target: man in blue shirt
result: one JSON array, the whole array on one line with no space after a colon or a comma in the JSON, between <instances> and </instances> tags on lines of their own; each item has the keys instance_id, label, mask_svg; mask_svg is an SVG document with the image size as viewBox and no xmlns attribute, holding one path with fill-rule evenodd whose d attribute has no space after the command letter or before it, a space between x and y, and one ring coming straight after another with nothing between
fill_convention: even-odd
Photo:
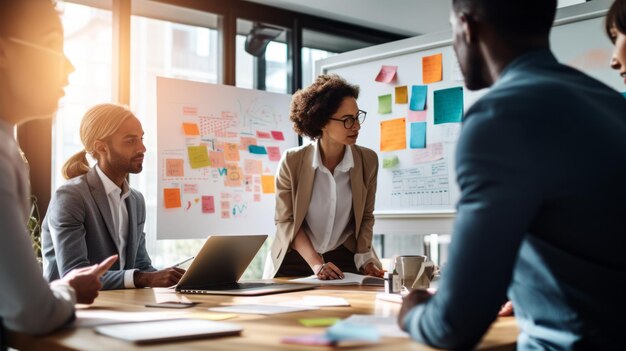
<instances>
[{"instance_id":1,"label":"man in blue shirt","mask_svg":"<svg viewBox=\"0 0 626 351\"><path fill-rule=\"evenodd\" d=\"M416 340L440 348L466 349L475 346L496 317L499 308L508 296L512 300L520 329L518 348L523 350L550 349L623 349L623 334L626 329L625 311L626 250L626 100L616 91L572 68L559 64L549 49L549 33L556 10L557 0L454 0L451 18L455 49L469 89L493 88L467 111L457 150L456 165L461 194L449 257L438 292L433 296L424 291L415 291L405 299L398 322Z\"/></svg>"}]
</instances>

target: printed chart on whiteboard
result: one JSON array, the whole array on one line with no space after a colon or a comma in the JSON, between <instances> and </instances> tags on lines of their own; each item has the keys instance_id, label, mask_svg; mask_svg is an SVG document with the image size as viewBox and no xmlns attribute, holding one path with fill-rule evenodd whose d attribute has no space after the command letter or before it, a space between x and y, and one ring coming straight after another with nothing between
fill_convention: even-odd
<instances>
[{"instance_id":1,"label":"printed chart on whiteboard","mask_svg":"<svg viewBox=\"0 0 626 351\"><path fill-rule=\"evenodd\" d=\"M282 153L286 149L298 145L288 117L290 96L233 87L163 78L158 78L157 85L158 104L157 108L158 164L160 175L158 182L158 208L157 231L159 239L202 238L212 234L274 234L275 183L275 172Z\"/></svg>"}]
</instances>

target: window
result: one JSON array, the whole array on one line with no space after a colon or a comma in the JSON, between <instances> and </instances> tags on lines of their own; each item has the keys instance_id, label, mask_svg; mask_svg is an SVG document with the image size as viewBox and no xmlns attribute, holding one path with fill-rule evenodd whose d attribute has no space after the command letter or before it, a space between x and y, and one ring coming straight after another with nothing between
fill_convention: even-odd
<instances>
[{"instance_id":1,"label":"window","mask_svg":"<svg viewBox=\"0 0 626 351\"><path fill-rule=\"evenodd\" d=\"M60 7L62 20L65 32L65 52L75 67L75 72L70 75L69 80L70 84L66 89L66 95L62 100L53 127L52 180L53 191L65 182L61 174L62 166L70 156L83 149L79 133L80 122L86 110L97 103L110 102L112 93L112 15L110 11L72 3L63 3Z\"/></svg>"},{"instance_id":2,"label":"window","mask_svg":"<svg viewBox=\"0 0 626 351\"><path fill-rule=\"evenodd\" d=\"M218 44L217 29L202 26L146 17L150 15L164 18L163 14L176 14L176 19L191 19L195 22L210 24L217 24L217 16L167 5L159 6L153 3L146 14L143 8L133 8L133 15L131 19L131 108L142 122L145 135L144 140L147 150L145 157L143 171L136 175L131 175L131 184L145 196L147 216L145 228L147 249L156 267L164 267L196 254L205 239L173 240L157 240L156 216L157 212L157 178L159 174L157 169L156 112L156 77L159 76L213 83L218 83Z\"/></svg>"}]
</instances>

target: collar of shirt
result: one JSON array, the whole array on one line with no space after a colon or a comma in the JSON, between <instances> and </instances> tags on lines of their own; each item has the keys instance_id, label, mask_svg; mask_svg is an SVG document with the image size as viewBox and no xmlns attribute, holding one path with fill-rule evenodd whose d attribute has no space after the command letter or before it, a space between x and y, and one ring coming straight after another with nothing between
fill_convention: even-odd
<instances>
[{"instance_id":1,"label":"collar of shirt","mask_svg":"<svg viewBox=\"0 0 626 351\"><path fill-rule=\"evenodd\" d=\"M354 167L354 163L352 151L350 146L346 144L343 158L341 162L337 165L335 169L336 171L347 172ZM319 143L319 139L313 143L314 151L314 156L312 162L312 166L314 169L321 168L326 169L322 162Z\"/></svg>"},{"instance_id":2,"label":"collar of shirt","mask_svg":"<svg viewBox=\"0 0 626 351\"><path fill-rule=\"evenodd\" d=\"M103 184L105 191L108 197L112 193L114 193L122 199L128 197L130 190L127 180L124 180L123 186L121 190L115 183L114 183L108 177L101 169L97 164L96 166L96 170Z\"/></svg>"}]
</instances>

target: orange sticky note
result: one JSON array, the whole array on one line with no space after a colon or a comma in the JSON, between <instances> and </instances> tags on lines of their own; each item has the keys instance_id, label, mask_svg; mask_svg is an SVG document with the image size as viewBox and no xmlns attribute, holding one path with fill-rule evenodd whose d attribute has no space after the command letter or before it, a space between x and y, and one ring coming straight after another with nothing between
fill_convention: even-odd
<instances>
[{"instance_id":1,"label":"orange sticky note","mask_svg":"<svg viewBox=\"0 0 626 351\"><path fill-rule=\"evenodd\" d=\"M184 177L184 160L182 159L166 159L166 164L165 162L166 170L166 176L169 177Z\"/></svg>"},{"instance_id":2,"label":"orange sticky note","mask_svg":"<svg viewBox=\"0 0 626 351\"><path fill-rule=\"evenodd\" d=\"M405 118L398 118L396 119L382 121L380 125L380 150L384 152L398 150L406 149L406 123Z\"/></svg>"},{"instance_id":3,"label":"orange sticky note","mask_svg":"<svg viewBox=\"0 0 626 351\"><path fill-rule=\"evenodd\" d=\"M200 135L199 129L197 124L195 123L183 123L183 130L185 135L190 136L196 136Z\"/></svg>"},{"instance_id":4,"label":"orange sticky note","mask_svg":"<svg viewBox=\"0 0 626 351\"><path fill-rule=\"evenodd\" d=\"M164 188L164 204L165 208L178 208L182 207L181 202L181 198L180 189L178 188Z\"/></svg>"},{"instance_id":5,"label":"orange sticky note","mask_svg":"<svg viewBox=\"0 0 626 351\"><path fill-rule=\"evenodd\" d=\"M395 103L398 104L404 104L408 103L408 91L407 86L397 86L399 87L395 87Z\"/></svg>"},{"instance_id":6,"label":"orange sticky note","mask_svg":"<svg viewBox=\"0 0 626 351\"><path fill-rule=\"evenodd\" d=\"M224 157L226 161L239 161L240 159L239 150L239 146L238 144L230 143L225 143L224 146Z\"/></svg>"},{"instance_id":7,"label":"orange sticky note","mask_svg":"<svg viewBox=\"0 0 626 351\"><path fill-rule=\"evenodd\" d=\"M242 183L242 175L241 170L238 166L238 165L234 163L232 164L227 164L227 175L225 181L224 179L224 184L225 186L236 187L241 187Z\"/></svg>"},{"instance_id":8,"label":"orange sticky note","mask_svg":"<svg viewBox=\"0 0 626 351\"><path fill-rule=\"evenodd\" d=\"M442 54L440 53L430 56L426 56L422 58L422 71L423 83L426 84L441 81L442 79Z\"/></svg>"},{"instance_id":9,"label":"orange sticky note","mask_svg":"<svg viewBox=\"0 0 626 351\"><path fill-rule=\"evenodd\" d=\"M261 177L262 187L263 193L268 194L276 193L275 192L275 177L272 175L264 175L262 176Z\"/></svg>"},{"instance_id":10,"label":"orange sticky note","mask_svg":"<svg viewBox=\"0 0 626 351\"><path fill-rule=\"evenodd\" d=\"M209 156L210 154L210 159L211 167L216 168L225 168L226 166L225 160L223 152L214 151L210 151Z\"/></svg>"}]
</instances>

